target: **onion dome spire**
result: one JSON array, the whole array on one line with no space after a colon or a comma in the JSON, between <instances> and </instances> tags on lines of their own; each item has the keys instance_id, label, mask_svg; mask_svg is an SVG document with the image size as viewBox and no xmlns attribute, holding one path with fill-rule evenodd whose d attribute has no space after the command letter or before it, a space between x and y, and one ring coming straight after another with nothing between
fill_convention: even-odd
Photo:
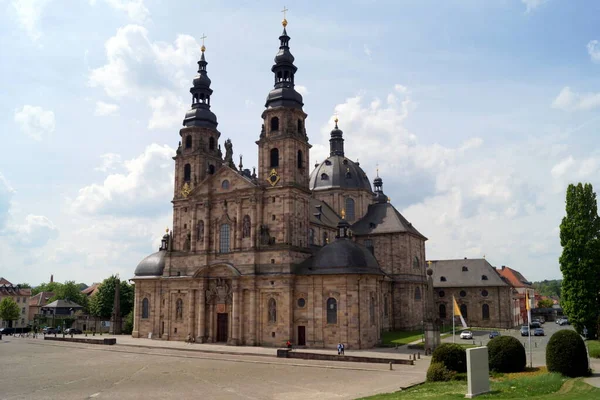
<instances>
[{"instance_id":1,"label":"onion dome spire","mask_svg":"<svg viewBox=\"0 0 600 400\"><path fill-rule=\"evenodd\" d=\"M374 183L374 191L375 193L374 198L377 203L387 203L388 201L388 197L384 194L383 189L383 182L381 177L379 177L378 168L377 170L377 176L374 180L373 185Z\"/></svg>"},{"instance_id":2,"label":"onion dome spire","mask_svg":"<svg viewBox=\"0 0 600 400\"><path fill-rule=\"evenodd\" d=\"M199 67L197 75L193 78L193 86L189 89L192 96L192 102L191 109L187 112L183 122L184 126L189 127L193 126L198 127L203 127L216 128L218 124L216 116L210 109L210 98L213 92L210 87L211 81L207 74L207 62L205 56L206 48L204 44L205 34L201 38L203 42L201 49L201 57L198 63Z\"/></svg>"},{"instance_id":3,"label":"onion dome spire","mask_svg":"<svg viewBox=\"0 0 600 400\"><path fill-rule=\"evenodd\" d=\"M297 68L294 64L295 57L291 54L289 47L290 38L287 33L286 29L288 22L285 16L282 22L283 28L283 32L279 38L280 42L279 50L274 60L275 63L270 70L274 73L274 87L268 95L265 105L266 108L283 106L285 107L302 108L303 104L302 96L294 89L295 83L295 75ZM283 12L288 11L284 7Z\"/></svg>"},{"instance_id":4,"label":"onion dome spire","mask_svg":"<svg viewBox=\"0 0 600 400\"><path fill-rule=\"evenodd\" d=\"M344 146L343 131L338 128L338 118L336 115L335 120L335 128L331 131L330 148L330 156L344 156Z\"/></svg>"}]
</instances>

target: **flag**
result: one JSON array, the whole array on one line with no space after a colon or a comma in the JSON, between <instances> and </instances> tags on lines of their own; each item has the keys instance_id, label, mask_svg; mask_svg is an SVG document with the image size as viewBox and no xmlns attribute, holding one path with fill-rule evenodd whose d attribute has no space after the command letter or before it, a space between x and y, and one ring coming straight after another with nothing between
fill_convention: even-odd
<instances>
[{"instance_id":1,"label":"flag","mask_svg":"<svg viewBox=\"0 0 600 400\"><path fill-rule=\"evenodd\" d=\"M463 317L459 307L453 295L453 306L454 316L459 316L461 321L462 326L466 329L468 327Z\"/></svg>"},{"instance_id":2,"label":"flag","mask_svg":"<svg viewBox=\"0 0 600 400\"><path fill-rule=\"evenodd\" d=\"M530 308L530 303L529 292L530 291L526 290L526 295L525 299L526 305L525 303L526 307L526 310L529 311L531 307Z\"/></svg>"}]
</instances>

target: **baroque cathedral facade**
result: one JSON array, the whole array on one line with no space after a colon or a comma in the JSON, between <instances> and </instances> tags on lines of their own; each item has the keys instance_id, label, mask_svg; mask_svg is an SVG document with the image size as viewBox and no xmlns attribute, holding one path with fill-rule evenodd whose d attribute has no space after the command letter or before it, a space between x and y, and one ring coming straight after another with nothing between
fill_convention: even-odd
<instances>
[{"instance_id":1,"label":"baroque cathedral facade","mask_svg":"<svg viewBox=\"0 0 600 400\"><path fill-rule=\"evenodd\" d=\"M282 346L288 339L297 346L334 347L341 342L349 348L368 348L379 344L383 330L422 329L425 304L425 238L391 204L383 191L383 181L378 175L372 185L359 163L345 157L343 133L336 124L331 133L329 157L310 171L309 152L311 147L306 131L302 96L294 88L297 69L290 47L284 18L279 50L273 66L274 84L266 99L262 128L256 142L258 149L258 170L252 172L234 164L231 141L225 141L225 156L221 151L217 118L210 109L212 92L203 45L198 73L193 80L191 109L186 113L176 154L172 230L164 235L159 251L143 259L135 269L135 304L133 336L167 340L186 340L191 336L198 342L222 342L235 345Z\"/></svg>"}]
</instances>

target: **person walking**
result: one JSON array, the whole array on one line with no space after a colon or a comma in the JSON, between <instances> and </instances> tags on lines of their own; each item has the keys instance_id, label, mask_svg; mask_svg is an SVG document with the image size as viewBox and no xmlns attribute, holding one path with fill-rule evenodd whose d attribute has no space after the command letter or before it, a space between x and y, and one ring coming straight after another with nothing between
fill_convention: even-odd
<instances>
[{"instance_id":1,"label":"person walking","mask_svg":"<svg viewBox=\"0 0 600 400\"><path fill-rule=\"evenodd\" d=\"M341 355L344 355L344 350L345 348L343 343L340 344L341 348Z\"/></svg>"},{"instance_id":2,"label":"person walking","mask_svg":"<svg viewBox=\"0 0 600 400\"><path fill-rule=\"evenodd\" d=\"M341 355L342 353L342 344L340 343L338 343L337 347L338 355Z\"/></svg>"}]
</instances>

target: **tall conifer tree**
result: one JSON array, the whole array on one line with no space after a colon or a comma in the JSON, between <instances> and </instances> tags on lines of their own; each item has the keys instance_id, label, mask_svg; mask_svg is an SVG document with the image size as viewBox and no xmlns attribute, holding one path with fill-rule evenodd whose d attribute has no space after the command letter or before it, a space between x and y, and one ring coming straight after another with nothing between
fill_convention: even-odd
<instances>
[{"instance_id":1,"label":"tall conifer tree","mask_svg":"<svg viewBox=\"0 0 600 400\"><path fill-rule=\"evenodd\" d=\"M561 306L572 324L580 334L586 326L589 338L598 338L598 318L600 314L599 294L600 290L600 218L598 217L596 196L591 184L580 184L574 185L570 183L566 193L566 214L560 226L560 237L563 250L559 260L563 276Z\"/></svg>"}]
</instances>

